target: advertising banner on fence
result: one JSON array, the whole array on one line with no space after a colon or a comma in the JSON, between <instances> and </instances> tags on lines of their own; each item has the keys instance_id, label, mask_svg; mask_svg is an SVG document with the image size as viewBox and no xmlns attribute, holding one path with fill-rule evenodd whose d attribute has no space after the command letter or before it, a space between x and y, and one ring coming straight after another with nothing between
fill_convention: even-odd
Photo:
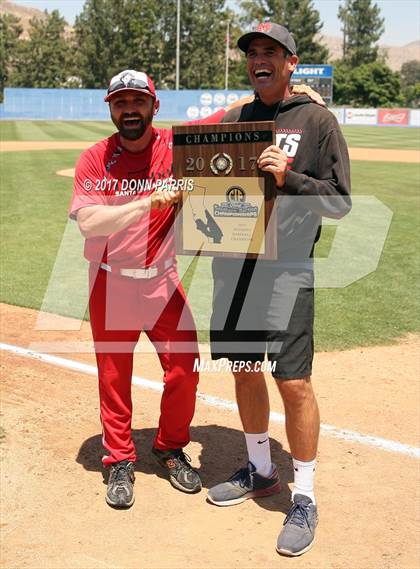
<instances>
[{"instance_id":1,"label":"advertising banner on fence","mask_svg":"<svg viewBox=\"0 0 420 569\"><path fill-rule=\"evenodd\" d=\"M377 109L371 108L366 109L350 108L346 108L345 111L345 124L362 125L377 125Z\"/></svg>"},{"instance_id":2,"label":"advertising banner on fence","mask_svg":"<svg viewBox=\"0 0 420 569\"><path fill-rule=\"evenodd\" d=\"M408 109L395 108L387 109L381 108L378 112L378 125L398 125L402 126L404 125L408 125L409 119L409 113Z\"/></svg>"},{"instance_id":3,"label":"advertising banner on fence","mask_svg":"<svg viewBox=\"0 0 420 569\"><path fill-rule=\"evenodd\" d=\"M32 119L53 120L109 120L109 105L103 101L106 90L94 89L60 89L4 88L4 101L0 106L0 120ZM161 105L156 121L189 121L207 117L222 108L251 94L251 91L243 90L157 90ZM336 117L340 125L372 125L408 127L420 127L420 110L401 108L354 108L330 107L329 109ZM328 101L324 91L328 86L325 82L331 80L332 66L313 65L315 66L304 65L299 67L298 80L306 77L312 86ZM314 84L315 76L320 80L319 86Z\"/></svg>"},{"instance_id":4,"label":"advertising banner on fence","mask_svg":"<svg viewBox=\"0 0 420 569\"><path fill-rule=\"evenodd\" d=\"M249 95L250 91L217 91L213 90L205 91L187 91L183 91L175 92L175 97L173 91L160 91L159 94L161 101L161 108L163 108L164 99L169 97L166 112L169 116L162 117L166 119L174 118L169 114L174 112L174 100L178 106L176 120L194 120L207 117L214 113L220 109L227 106L241 98Z\"/></svg>"},{"instance_id":5,"label":"advertising banner on fence","mask_svg":"<svg viewBox=\"0 0 420 569\"><path fill-rule=\"evenodd\" d=\"M420 110L414 109L410 111L410 126L413 127L420 127Z\"/></svg>"},{"instance_id":6,"label":"advertising banner on fence","mask_svg":"<svg viewBox=\"0 0 420 569\"><path fill-rule=\"evenodd\" d=\"M5 98L1 116L8 119L78 120L109 120L109 106L104 101L105 90L93 89L49 89L5 88ZM182 90L178 91L168 90L158 90L157 95L161 102L160 110L157 120L172 121L188 121L206 117L212 114L222 107L227 106L245 96L250 95L251 91L238 90L232 91L208 90Z\"/></svg>"},{"instance_id":7,"label":"advertising banner on fence","mask_svg":"<svg viewBox=\"0 0 420 569\"><path fill-rule=\"evenodd\" d=\"M339 124L342 125L344 124L345 110L342 108L331 108L333 107L329 108L330 112L332 112L336 118Z\"/></svg>"}]
</instances>

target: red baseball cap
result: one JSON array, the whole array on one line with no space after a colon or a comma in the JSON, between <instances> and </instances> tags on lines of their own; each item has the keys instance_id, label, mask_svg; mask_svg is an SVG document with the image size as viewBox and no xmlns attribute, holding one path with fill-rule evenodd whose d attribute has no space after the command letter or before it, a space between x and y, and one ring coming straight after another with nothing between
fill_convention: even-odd
<instances>
[{"instance_id":1,"label":"red baseball cap","mask_svg":"<svg viewBox=\"0 0 420 569\"><path fill-rule=\"evenodd\" d=\"M122 91L138 91L143 92L155 98L156 98L156 91L152 80L146 73L133 70L125 70L111 78L106 96L104 99L107 103L112 97L115 94Z\"/></svg>"}]
</instances>

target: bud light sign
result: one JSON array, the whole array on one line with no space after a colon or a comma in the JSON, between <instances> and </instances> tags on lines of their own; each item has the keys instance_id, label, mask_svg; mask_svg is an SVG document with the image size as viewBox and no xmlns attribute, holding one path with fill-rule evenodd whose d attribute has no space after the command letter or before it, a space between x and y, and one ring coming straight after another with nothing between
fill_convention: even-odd
<instances>
[{"instance_id":1,"label":"bud light sign","mask_svg":"<svg viewBox=\"0 0 420 569\"><path fill-rule=\"evenodd\" d=\"M332 103L333 87L333 66L329 65L311 65L299 64L297 67L291 78L291 83L296 85L300 84L304 84L308 85L320 94L326 103L330 105Z\"/></svg>"},{"instance_id":2,"label":"bud light sign","mask_svg":"<svg viewBox=\"0 0 420 569\"><path fill-rule=\"evenodd\" d=\"M307 78L332 78L333 74L333 67L330 65L307 65L302 64L298 65L292 77Z\"/></svg>"},{"instance_id":3,"label":"bud light sign","mask_svg":"<svg viewBox=\"0 0 420 569\"><path fill-rule=\"evenodd\" d=\"M402 109L392 108L390 109L379 109L378 116L378 125L408 125L409 114L407 109Z\"/></svg>"}]
</instances>

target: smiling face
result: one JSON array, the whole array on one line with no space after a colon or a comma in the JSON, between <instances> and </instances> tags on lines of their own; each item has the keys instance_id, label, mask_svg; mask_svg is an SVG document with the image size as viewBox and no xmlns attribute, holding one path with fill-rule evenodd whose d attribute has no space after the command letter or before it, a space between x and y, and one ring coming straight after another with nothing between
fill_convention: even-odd
<instances>
[{"instance_id":1,"label":"smiling face","mask_svg":"<svg viewBox=\"0 0 420 569\"><path fill-rule=\"evenodd\" d=\"M291 73L295 70L298 60L298 56L289 54L285 48L275 41L269 38L259 37L250 42L246 55L247 59L247 69L250 81L264 103L271 105L287 97L288 93L288 87Z\"/></svg>"},{"instance_id":2,"label":"smiling face","mask_svg":"<svg viewBox=\"0 0 420 569\"><path fill-rule=\"evenodd\" d=\"M120 133L121 137L130 141L140 140L151 125L154 113L158 111L159 105L158 100L147 94L140 91L128 91L117 92L110 100L110 111L112 120Z\"/></svg>"}]
</instances>

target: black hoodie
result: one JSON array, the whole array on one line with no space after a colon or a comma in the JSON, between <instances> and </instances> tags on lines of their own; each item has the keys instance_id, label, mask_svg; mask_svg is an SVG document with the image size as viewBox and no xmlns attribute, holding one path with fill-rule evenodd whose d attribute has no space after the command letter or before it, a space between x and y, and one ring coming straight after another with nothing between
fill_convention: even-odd
<instances>
[{"instance_id":1,"label":"black hoodie","mask_svg":"<svg viewBox=\"0 0 420 569\"><path fill-rule=\"evenodd\" d=\"M351 210L349 157L346 144L335 116L327 109L315 103L307 95L297 95L277 104L268 107L257 97L254 102L232 110L225 115L223 122L266 121L276 119L276 143L288 156L289 167L284 187L278 188L277 210L278 220L278 260L283 261L301 261L312 255L313 246L320 236L321 222L322 216L339 219Z\"/></svg>"}]
</instances>

